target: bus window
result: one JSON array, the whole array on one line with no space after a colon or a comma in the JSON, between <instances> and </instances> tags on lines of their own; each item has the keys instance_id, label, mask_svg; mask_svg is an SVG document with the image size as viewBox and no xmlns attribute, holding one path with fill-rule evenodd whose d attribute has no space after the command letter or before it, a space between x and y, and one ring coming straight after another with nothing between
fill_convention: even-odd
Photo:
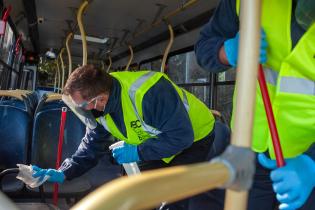
<instances>
[{"instance_id":1,"label":"bus window","mask_svg":"<svg viewBox=\"0 0 315 210\"><path fill-rule=\"evenodd\" d=\"M162 59L158 59L151 62L151 70L156 71L160 71L161 67Z\"/></svg>"},{"instance_id":2,"label":"bus window","mask_svg":"<svg viewBox=\"0 0 315 210\"><path fill-rule=\"evenodd\" d=\"M231 69L225 72L221 72L217 74L217 80L215 84L216 88L216 98L215 109L221 112L224 117L230 125L230 123L232 110L232 101L235 83L236 73L235 69Z\"/></svg>"},{"instance_id":3,"label":"bus window","mask_svg":"<svg viewBox=\"0 0 315 210\"><path fill-rule=\"evenodd\" d=\"M172 80L180 86L184 87L187 90L192 93L200 99L206 104L210 107L210 73L207 72L201 69L197 63L194 52L190 50L190 52L175 55L169 58L168 62L166 72Z\"/></svg>"},{"instance_id":4,"label":"bus window","mask_svg":"<svg viewBox=\"0 0 315 210\"><path fill-rule=\"evenodd\" d=\"M15 40L14 39L14 35L13 31L10 26L10 24L7 24L5 34L1 51L2 51L1 57L0 57L2 61L7 62L5 63L10 64L12 60L13 48Z\"/></svg>"},{"instance_id":5,"label":"bus window","mask_svg":"<svg viewBox=\"0 0 315 210\"><path fill-rule=\"evenodd\" d=\"M148 63L144 63L140 65L140 70L147 70L151 69L151 62L146 62Z\"/></svg>"}]
</instances>

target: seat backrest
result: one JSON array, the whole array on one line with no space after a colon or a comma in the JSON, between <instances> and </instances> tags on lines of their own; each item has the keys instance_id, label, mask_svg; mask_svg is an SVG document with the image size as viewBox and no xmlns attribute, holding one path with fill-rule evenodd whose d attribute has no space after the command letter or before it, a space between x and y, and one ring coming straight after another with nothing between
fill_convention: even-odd
<instances>
[{"instance_id":1,"label":"seat backrest","mask_svg":"<svg viewBox=\"0 0 315 210\"><path fill-rule=\"evenodd\" d=\"M51 102L40 102L35 114L34 119L33 129L32 144L32 149L31 160L32 164L36 164L44 168L54 168L56 160L60 126L61 112L62 107L67 107L62 101L53 101ZM68 107L66 122L64 133L64 137L62 153L62 161L66 158L71 156L76 150L85 134L85 126L72 112Z\"/></svg>"},{"instance_id":2,"label":"seat backrest","mask_svg":"<svg viewBox=\"0 0 315 210\"><path fill-rule=\"evenodd\" d=\"M31 125L32 119L28 112L24 108L24 102L17 100L7 100L0 103L0 165L0 169L12 168L16 168L16 164L19 163L28 164L27 156L29 141L31 134Z\"/></svg>"}]
</instances>

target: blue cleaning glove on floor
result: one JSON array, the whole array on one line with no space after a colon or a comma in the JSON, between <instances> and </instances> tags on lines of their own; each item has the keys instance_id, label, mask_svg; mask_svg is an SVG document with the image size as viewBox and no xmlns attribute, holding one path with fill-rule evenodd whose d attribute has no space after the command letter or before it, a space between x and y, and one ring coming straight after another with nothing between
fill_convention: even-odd
<instances>
[{"instance_id":1,"label":"blue cleaning glove on floor","mask_svg":"<svg viewBox=\"0 0 315 210\"><path fill-rule=\"evenodd\" d=\"M278 168L275 160L271 160L262 153L258 155L258 160L261 165L266 168L272 170L270 176L273 183L273 188L276 193L277 200L281 203L279 207L280 210L292 210L300 208L307 200L313 189L315 185L315 163L309 156L305 155L300 155L294 158L288 159L285 160L286 164L284 167Z\"/></svg>"},{"instance_id":2,"label":"blue cleaning glove on floor","mask_svg":"<svg viewBox=\"0 0 315 210\"><path fill-rule=\"evenodd\" d=\"M239 31L234 38L229 39L224 42L224 47L227 58L228 61L231 66L236 67L237 65L238 54L239 38ZM260 53L260 57L259 59L262 64L266 62L267 60L267 46L266 35L264 31L262 29L261 31L261 40Z\"/></svg>"},{"instance_id":3,"label":"blue cleaning glove on floor","mask_svg":"<svg viewBox=\"0 0 315 210\"><path fill-rule=\"evenodd\" d=\"M39 166L33 165L32 167L35 172L32 176L35 178L40 177L40 181L41 180L47 175L50 176L47 181L52 182L63 183L65 179L65 177L64 172L53 169L44 169L37 167Z\"/></svg>"},{"instance_id":4,"label":"blue cleaning glove on floor","mask_svg":"<svg viewBox=\"0 0 315 210\"><path fill-rule=\"evenodd\" d=\"M113 149L112 152L113 157L114 157L119 164L127 163L136 162L140 160L139 157L137 149L137 146L129 144L128 144L124 142L124 144Z\"/></svg>"}]
</instances>

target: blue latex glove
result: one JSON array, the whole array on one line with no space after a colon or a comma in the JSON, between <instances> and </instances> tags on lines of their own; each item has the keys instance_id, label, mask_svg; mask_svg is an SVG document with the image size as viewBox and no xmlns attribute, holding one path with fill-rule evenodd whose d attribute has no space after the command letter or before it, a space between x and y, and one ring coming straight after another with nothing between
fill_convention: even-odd
<instances>
[{"instance_id":1,"label":"blue latex glove","mask_svg":"<svg viewBox=\"0 0 315 210\"><path fill-rule=\"evenodd\" d=\"M270 176L273 183L273 188L276 193L277 200L281 203L279 207L280 210L292 210L300 208L307 200L315 185L315 163L309 156L305 155L300 155L294 158L284 160L286 163L285 167L277 168L275 160L271 160L263 154L259 154L258 157L259 163L264 167L272 170Z\"/></svg>"},{"instance_id":2,"label":"blue latex glove","mask_svg":"<svg viewBox=\"0 0 315 210\"><path fill-rule=\"evenodd\" d=\"M131 145L124 142L124 144L113 149L112 152L113 157L114 157L119 164L135 162L139 161L139 157L137 149L137 146Z\"/></svg>"},{"instance_id":3,"label":"blue latex glove","mask_svg":"<svg viewBox=\"0 0 315 210\"><path fill-rule=\"evenodd\" d=\"M237 65L238 54L239 38L239 31L234 38L229 39L224 42L224 48L227 58L228 61L231 66L236 67ZM259 59L260 63L264 64L267 60L267 46L266 35L264 31L262 29L261 32L261 38L260 55Z\"/></svg>"},{"instance_id":4,"label":"blue latex glove","mask_svg":"<svg viewBox=\"0 0 315 210\"><path fill-rule=\"evenodd\" d=\"M40 177L40 180L42 180L45 176L46 175L50 176L47 181L52 182L63 183L65 179L65 177L64 172L53 169L42 169L35 165L32 166L32 167L35 172L32 176L35 178Z\"/></svg>"}]
</instances>

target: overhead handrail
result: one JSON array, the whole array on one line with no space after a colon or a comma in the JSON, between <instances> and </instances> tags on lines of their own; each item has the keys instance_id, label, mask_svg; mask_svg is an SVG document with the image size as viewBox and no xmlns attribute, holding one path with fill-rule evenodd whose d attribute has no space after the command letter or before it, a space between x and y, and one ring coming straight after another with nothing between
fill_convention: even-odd
<instances>
[{"instance_id":1,"label":"overhead handrail","mask_svg":"<svg viewBox=\"0 0 315 210\"><path fill-rule=\"evenodd\" d=\"M138 32L133 33L132 39L127 42L129 42L130 43L133 38L134 39L136 38L142 34L147 32L153 28L157 26L163 22L164 22L165 19L169 19L174 16L175 16L181 12L185 11L186 10L197 3L200 0L189 0L189 1L182 5L182 6L167 14L160 19L149 25L149 26Z\"/></svg>"},{"instance_id":2,"label":"overhead handrail","mask_svg":"<svg viewBox=\"0 0 315 210\"><path fill-rule=\"evenodd\" d=\"M70 43L73 37L73 33L71 32L67 35L66 42L66 47L68 58L68 78L69 78L72 71L72 60L70 47Z\"/></svg>"},{"instance_id":3,"label":"overhead handrail","mask_svg":"<svg viewBox=\"0 0 315 210\"><path fill-rule=\"evenodd\" d=\"M30 94L31 92L27 90L22 90L16 89L18 90L0 90L0 97L4 96L7 97L12 97L20 100L23 101L26 96L27 98L27 94Z\"/></svg>"},{"instance_id":4,"label":"overhead handrail","mask_svg":"<svg viewBox=\"0 0 315 210\"><path fill-rule=\"evenodd\" d=\"M238 63L237 69L236 92L236 107L235 118L231 141L233 145L241 147L250 148L251 146L254 111L258 70L258 59L260 40L260 28L261 6L261 0L254 1L250 0L241 0L240 27L240 39ZM225 200L225 210L246 210L248 194L246 191L238 192L227 190Z\"/></svg>"},{"instance_id":5,"label":"overhead handrail","mask_svg":"<svg viewBox=\"0 0 315 210\"><path fill-rule=\"evenodd\" d=\"M62 48L60 53L59 56L60 57L61 65L62 75L61 75L62 77L61 90L63 90L65 78L65 68L63 58L63 54L65 50L65 48Z\"/></svg>"},{"instance_id":6,"label":"overhead handrail","mask_svg":"<svg viewBox=\"0 0 315 210\"><path fill-rule=\"evenodd\" d=\"M170 202L178 200L218 187L222 186L230 179L230 172L227 166L221 163L211 163L208 162L185 166L178 166L170 168L161 169L144 172L139 176L122 177L102 186L78 202L71 210L111 210L115 209L120 210L134 210L147 209L158 206L164 201Z\"/></svg>"},{"instance_id":7,"label":"overhead handrail","mask_svg":"<svg viewBox=\"0 0 315 210\"><path fill-rule=\"evenodd\" d=\"M127 64L125 68L125 71L128 71L129 68L134 56L133 49L131 45L129 43L128 46L130 52L130 56Z\"/></svg>"},{"instance_id":8,"label":"overhead handrail","mask_svg":"<svg viewBox=\"0 0 315 210\"><path fill-rule=\"evenodd\" d=\"M157 26L162 23L165 19L169 19L174 16L192 6L200 0L190 0L180 7L171 12L167 14L162 18L152 24L148 27L142 30L137 33L135 33L134 38L135 38L144 33Z\"/></svg>"},{"instance_id":9,"label":"overhead handrail","mask_svg":"<svg viewBox=\"0 0 315 210\"><path fill-rule=\"evenodd\" d=\"M174 33L172 25L169 23L167 23L167 20L165 20L167 24L170 35L170 39L168 44L165 50L162 61L161 66L160 72L161 71L163 74L165 70L165 67L168 55L173 43L174 39Z\"/></svg>"},{"instance_id":10,"label":"overhead handrail","mask_svg":"<svg viewBox=\"0 0 315 210\"><path fill-rule=\"evenodd\" d=\"M77 20L80 31L82 41L83 55L83 60L82 65L86 65L87 63L87 48L86 35L82 21L82 15L88 5L88 1L86 0L81 4L81 5L78 10L77 15Z\"/></svg>"}]
</instances>

